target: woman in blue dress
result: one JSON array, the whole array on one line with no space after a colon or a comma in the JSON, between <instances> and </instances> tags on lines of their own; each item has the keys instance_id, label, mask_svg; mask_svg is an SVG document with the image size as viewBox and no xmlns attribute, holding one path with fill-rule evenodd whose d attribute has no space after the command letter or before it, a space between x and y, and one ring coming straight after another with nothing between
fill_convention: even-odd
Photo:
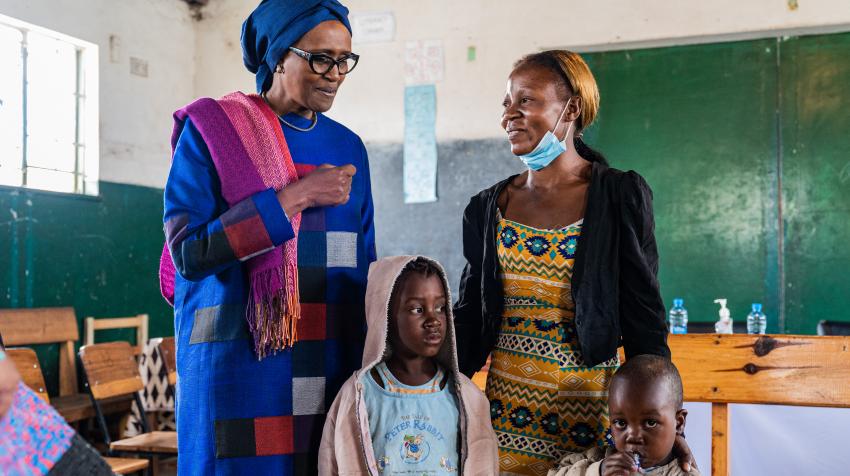
<instances>
[{"instance_id":1,"label":"woman in blue dress","mask_svg":"<svg viewBox=\"0 0 850 476\"><path fill-rule=\"evenodd\" d=\"M366 151L358 135L325 116L347 74L356 66L346 8L335 0L263 0L243 25L242 42L245 66L256 75L258 96L235 93L218 100L202 99L175 113L173 162L165 191L165 231L167 245L160 274L164 293L174 304L177 345L177 419L180 475L242 474L313 475L325 414L343 381L359 366L365 337L364 296L368 266L376 258L369 170ZM268 262L278 266L260 270Z\"/></svg>"}]
</instances>

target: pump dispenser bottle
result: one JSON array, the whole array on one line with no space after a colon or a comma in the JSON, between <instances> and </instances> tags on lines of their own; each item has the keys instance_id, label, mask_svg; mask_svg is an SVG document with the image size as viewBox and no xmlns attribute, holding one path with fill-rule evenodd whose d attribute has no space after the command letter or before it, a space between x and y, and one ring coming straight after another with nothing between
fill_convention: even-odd
<instances>
[{"instance_id":1,"label":"pump dispenser bottle","mask_svg":"<svg viewBox=\"0 0 850 476\"><path fill-rule=\"evenodd\" d=\"M719 320L715 324L715 332L718 334L733 334L733 321L731 317L729 309L726 307L727 299L717 299L713 302L720 304L721 308L719 311Z\"/></svg>"}]
</instances>

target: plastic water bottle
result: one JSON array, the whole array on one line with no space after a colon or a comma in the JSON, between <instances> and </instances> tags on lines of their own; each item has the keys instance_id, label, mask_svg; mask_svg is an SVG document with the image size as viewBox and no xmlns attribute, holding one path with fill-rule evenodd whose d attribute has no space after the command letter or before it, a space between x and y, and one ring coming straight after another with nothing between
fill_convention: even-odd
<instances>
[{"instance_id":1,"label":"plastic water bottle","mask_svg":"<svg viewBox=\"0 0 850 476\"><path fill-rule=\"evenodd\" d=\"M762 311L762 304L758 303L752 303L752 310L747 317L747 330L748 334L765 334L766 330L766 316Z\"/></svg>"},{"instance_id":2,"label":"plastic water bottle","mask_svg":"<svg viewBox=\"0 0 850 476\"><path fill-rule=\"evenodd\" d=\"M675 298L673 301L673 306L669 312L669 322L670 332L674 334L686 334L687 332L688 315L687 311L683 306L683 299L679 298Z\"/></svg>"}]
</instances>

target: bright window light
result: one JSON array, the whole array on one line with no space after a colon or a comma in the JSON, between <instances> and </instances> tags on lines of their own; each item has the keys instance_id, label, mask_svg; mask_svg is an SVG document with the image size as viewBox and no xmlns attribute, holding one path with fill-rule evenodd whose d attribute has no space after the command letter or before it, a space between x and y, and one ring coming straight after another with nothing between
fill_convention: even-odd
<instances>
[{"instance_id":1,"label":"bright window light","mask_svg":"<svg viewBox=\"0 0 850 476\"><path fill-rule=\"evenodd\" d=\"M98 161L97 46L92 44L0 15L0 85L0 185L22 187L61 192L94 195L98 193Z\"/></svg>"}]
</instances>

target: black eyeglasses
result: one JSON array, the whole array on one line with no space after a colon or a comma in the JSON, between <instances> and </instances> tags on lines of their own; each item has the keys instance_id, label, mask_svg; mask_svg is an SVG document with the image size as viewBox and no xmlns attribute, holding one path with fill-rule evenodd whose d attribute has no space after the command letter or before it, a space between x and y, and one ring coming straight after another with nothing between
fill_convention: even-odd
<instances>
[{"instance_id":1,"label":"black eyeglasses","mask_svg":"<svg viewBox=\"0 0 850 476\"><path fill-rule=\"evenodd\" d=\"M352 53L346 55L338 60L324 53L312 53L293 47L289 47L290 50L300 57L306 60L314 73L321 75L327 74L336 65L340 75L345 75L351 72L356 66L359 59L359 55Z\"/></svg>"}]
</instances>

